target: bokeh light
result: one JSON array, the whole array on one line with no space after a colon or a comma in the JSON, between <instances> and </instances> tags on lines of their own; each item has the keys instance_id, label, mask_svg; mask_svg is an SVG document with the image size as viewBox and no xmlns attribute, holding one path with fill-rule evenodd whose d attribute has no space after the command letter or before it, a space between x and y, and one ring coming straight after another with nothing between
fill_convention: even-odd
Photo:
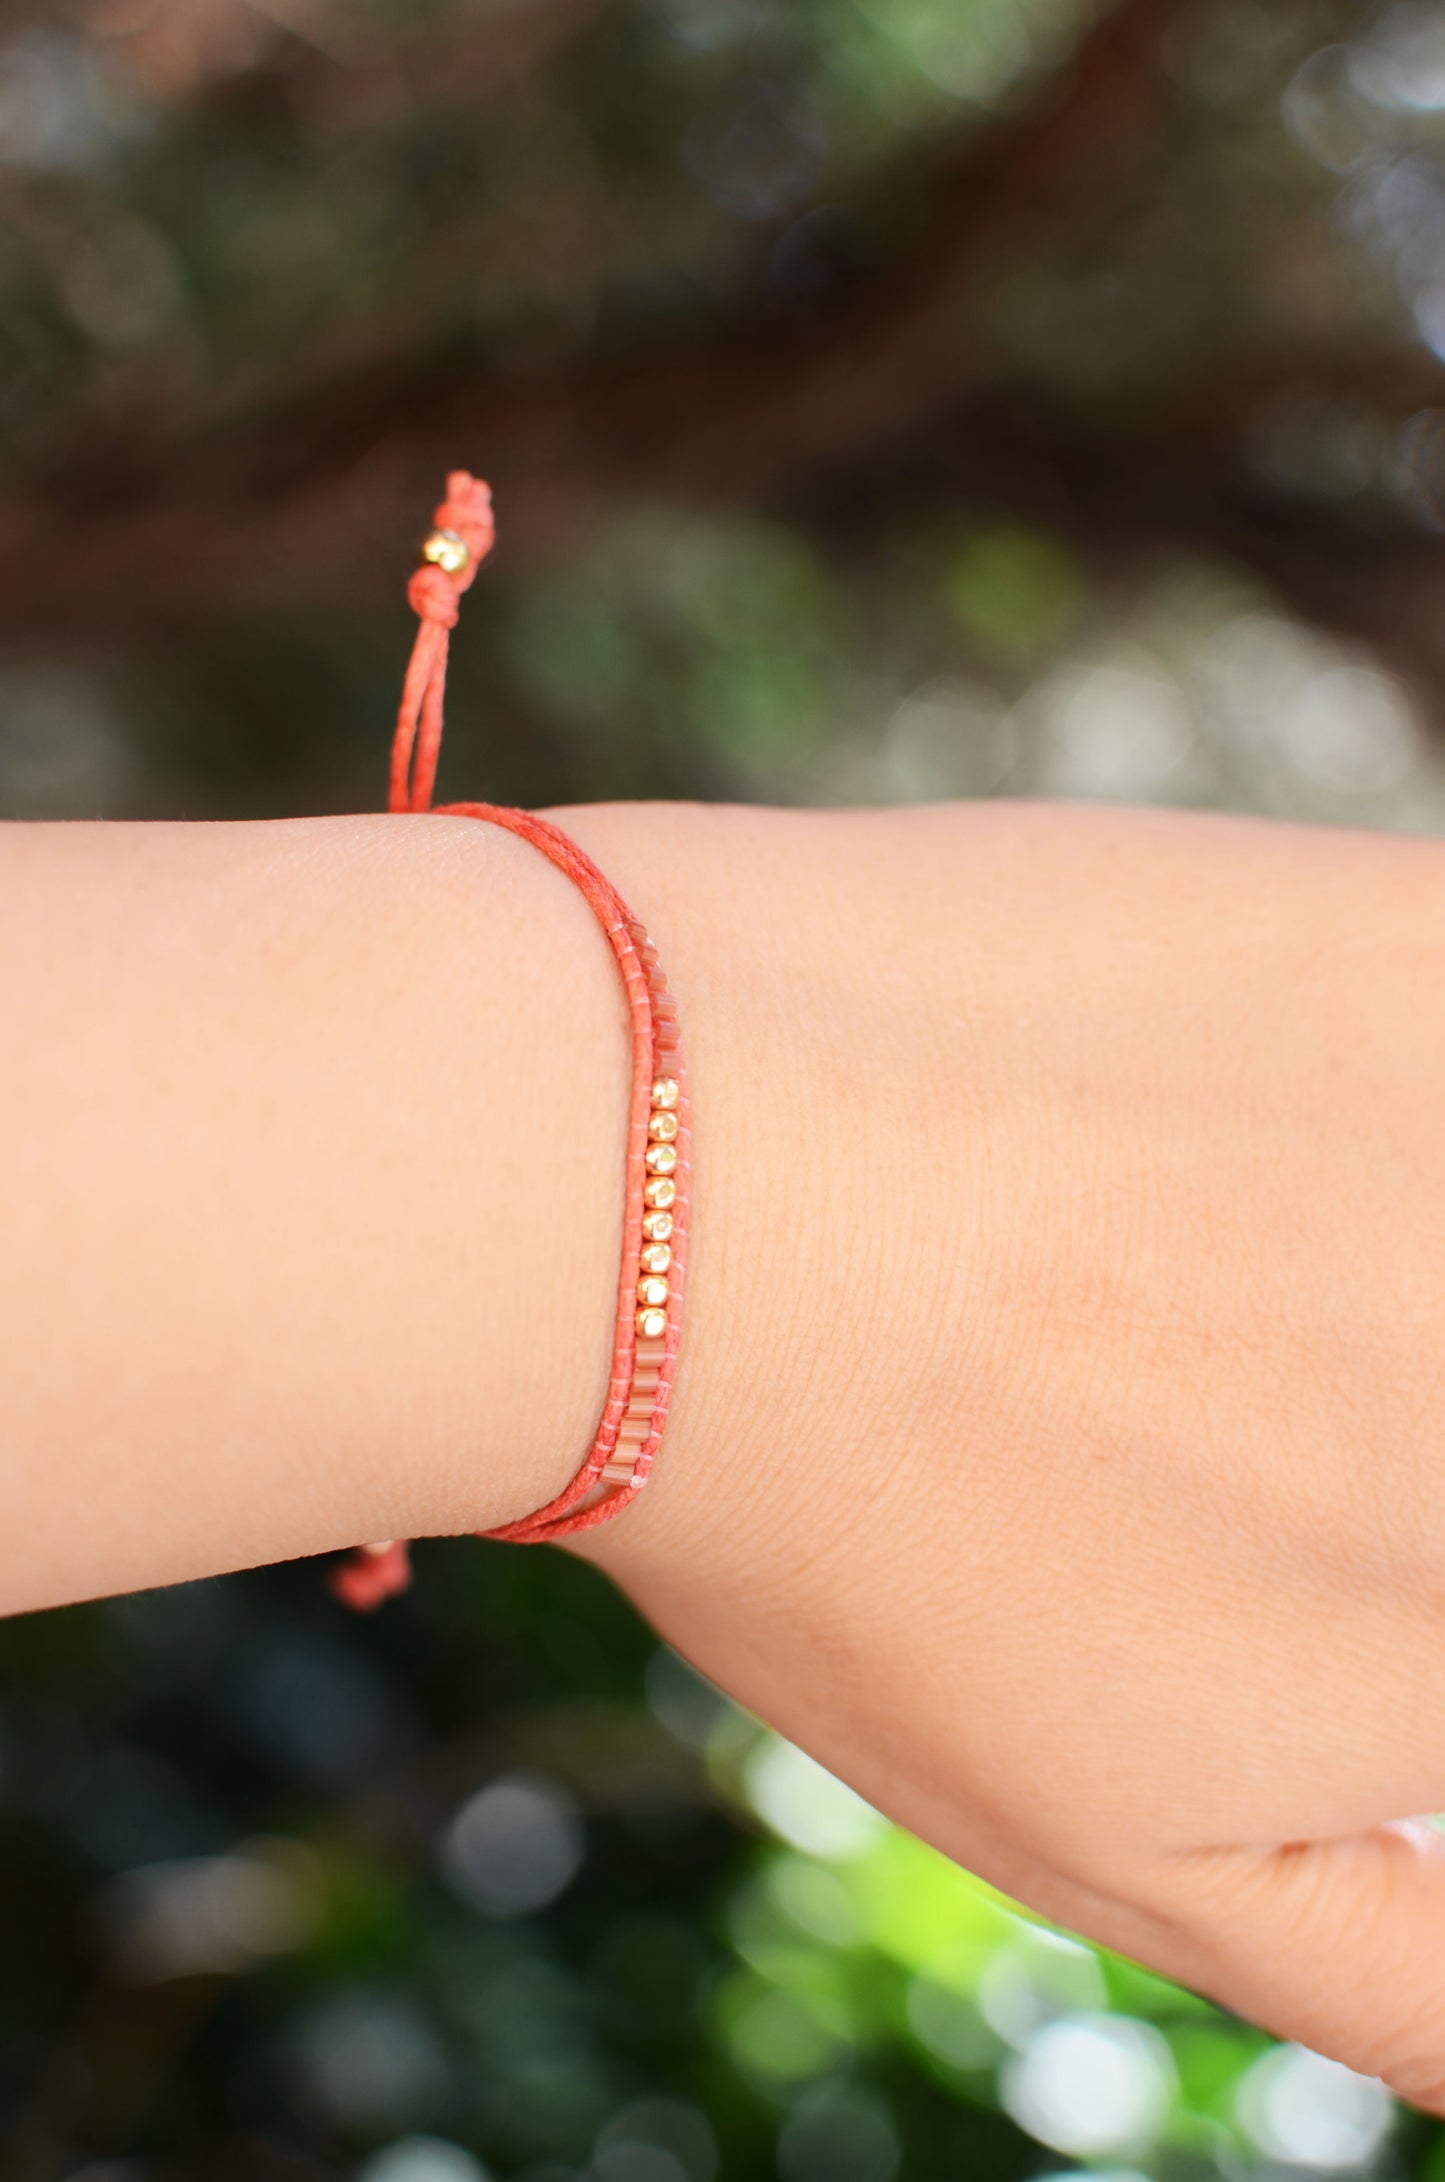
<instances>
[{"instance_id":1,"label":"bokeh light","mask_svg":"<svg viewBox=\"0 0 1445 2182\"><path fill-rule=\"evenodd\" d=\"M574 1803L555 1783L525 1775L510 1775L490 1783L468 1799L447 1828L443 1858L448 1877L464 1898L494 1915L525 1915L547 1906L574 1880L586 1853L584 1830Z\"/></svg>"},{"instance_id":2,"label":"bokeh light","mask_svg":"<svg viewBox=\"0 0 1445 2182\"><path fill-rule=\"evenodd\" d=\"M1083 2014L1059 2017L1036 2032L1004 2070L1000 2087L1006 2108L1029 2134L1055 2149L1085 2156L1144 2149L1157 2137L1174 2094L1175 2074L1168 2044L1153 2027L1120 2015Z\"/></svg>"},{"instance_id":3,"label":"bokeh light","mask_svg":"<svg viewBox=\"0 0 1445 2182\"><path fill-rule=\"evenodd\" d=\"M221 1856L187 1859L129 1870L114 1882L103 1902L102 1915L114 1938L116 1973L126 1981L147 1982L212 1973L233 1973L267 1957L296 1949L310 1934L316 1921L318 1873L313 1860L295 1844L276 1842Z\"/></svg>"},{"instance_id":4,"label":"bokeh light","mask_svg":"<svg viewBox=\"0 0 1445 2182\"><path fill-rule=\"evenodd\" d=\"M1249 2137L1264 2155L1296 2168L1328 2172L1364 2169L1385 2142L1394 2118L1394 2104L1384 2086L1303 2048L1288 2045L1264 2054L1241 2080L1236 2093L1236 2112Z\"/></svg>"},{"instance_id":5,"label":"bokeh light","mask_svg":"<svg viewBox=\"0 0 1445 2182\"><path fill-rule=\"evenodd\" d=\"M715 2182L719 2163L718 2141L701 2109L678 2098L653 2096L633 2101L614 2114L599 2134L593 2150L592 2166L600 2182Z\"/></svg>"},{"instance_id":6,"label":"bokeh light","mask_svg":"<svg viewBox=\"0 0 1445 2182\"><path fill-rule=\"evenodd\" d=\"M746 1779L748 1796L757 1811L778 1834L801 1850L826 1859L848 1859L869 1847L884 1821L856 1794L792 1744L779 1738L761 1742L748 1763Z\"/></svg>"},{"instance_id":7,"label":"bokeh light","mask_svg":"<svg viewBox=\"0 0 1445 2182\"><path fill-rule=\"evenodd\" d=\"M817 2085L791 2107L778 2139L777 2166L783 2182L893 2182L900 2170L902 2153L897 2131L885 2101L877 2094L844 2080Z\"/></svg>"},{"instance_id":8,"label":"bokeh light","mask_svg":"<svg viewBox=\"0 0 1445 2182\"><path fill-rule=\"evenodd\" d=\"M438 2137L422 2135L399 2139L368 2159L358 2172L357 2182L491 2182L488 2173L481 2163L463 2148Z\"/></svg>"}]
</instances>

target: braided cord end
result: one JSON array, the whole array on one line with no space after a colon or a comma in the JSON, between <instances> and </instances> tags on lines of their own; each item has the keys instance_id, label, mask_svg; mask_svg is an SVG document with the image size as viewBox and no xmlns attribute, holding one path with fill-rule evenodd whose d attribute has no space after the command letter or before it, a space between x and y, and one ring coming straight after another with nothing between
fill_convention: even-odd
<instances>
[{"instance_id":1,"label":"braided cord end","mask_svg":"<svg viewBox=\"0 0 1445 2182\"><path fill-rule=\"evenodd\" d=\"M470 586L494 542L495 529L490 486L463 469L449 473L446 496L434 511L434 528L421 545L421 564L412 572L407 589L408 600L420 623L404 682L392 748L389 807L392 812L422 812L430 809L442 731L442 712L450 631L458 620L460 598Z\"/></svg>"}]
</instances>

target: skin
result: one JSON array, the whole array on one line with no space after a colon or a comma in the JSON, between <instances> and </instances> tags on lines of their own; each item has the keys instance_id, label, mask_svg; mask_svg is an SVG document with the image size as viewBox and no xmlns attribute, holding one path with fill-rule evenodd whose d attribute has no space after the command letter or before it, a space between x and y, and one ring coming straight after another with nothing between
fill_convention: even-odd
<instances>
[{"instance_id":1,"label":"skin","mask_svg":"<svg viewBox=\"0 0 1445 2182\"><path fill-rule=\"evenodd\" d=\"M1445 1139L1445 847L1210 818L993 804L861 815L618 805L557 814L648 919L679 1000L695 1098L695 1222L677 1403L653 1482L635 1509L579 1543L698 1666L907 1826L1042 1910L1445 2112L1445 1840L1409 1817L1445 1805ZM606 1380L628 1069L620 989L588 910L539 856L488 828L436 817L231 828L10 828L0 862L0 966L10 1031L0 1085L0 1380L10 1507L0 1604L14 1610L378 1537L475 1528L526 1512L562 1484L589 1438Z\"/></svg>"}]
</instances>

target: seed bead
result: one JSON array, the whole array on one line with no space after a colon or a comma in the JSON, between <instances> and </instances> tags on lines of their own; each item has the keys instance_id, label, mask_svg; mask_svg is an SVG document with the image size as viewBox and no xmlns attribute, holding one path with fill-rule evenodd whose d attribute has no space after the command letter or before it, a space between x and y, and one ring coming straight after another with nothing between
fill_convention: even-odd
<instances>
[{"instance_id":1,"label":"seed bead","mask_svg":"<svg viewBox=\"0 0 1445 2182\"><path fill-rule=\"evenodd\" d=\"M670 1212L648 1212L643 1219L643 1233L649 1240L661 1243L669 1242L673 1233L673 1220Z\"/></svg>"},{"instance_id":2,"label":"seed bead","mask_svg":"<svg viewBox=\"0 0 1445 2182\"><path fill-rule=\"evenodd\" d=\"M647 1206L656 1209L666 1209L672 1206L676 1198L676 1185L670 1178L655 1176L645 1186L644 1195Z\"/></svg>"},{"instance_id":3,"label":"seed bead","mask_svg":"<svg viewBox=\"0 0 1445 2182\"><path fill-rule=\"evenodd\" d=\"M650 1274L664 1274L669 1270L672 1260L672 1250L665 1244L649 1244L643 1248L640 1261L643 1271Z\"/></svg>"},{"instance_id":4,"label":"seed bead","mask_svg":"<svg viewBox=\"0 0 1445 2182\"><path fill-rule=\"evenodd\" d=\"M646 1339L660 1339L666 1331L667 1320L665 1310L658 1307L644 1307L637 1312L637 1328L639 1335Z\"/></svg>"},{"instance_id":5,"label":"seed bead","mask_svg":"<svg viewBox=\"0 0 1445 2182\"><path fill-rule=\"evenodd\" d=\"M677 1080L669 1077L661 1077L653 1083L651 1094L652 1105L657 1109L670 1110L677 1106L680 1094L680 1088Z\"/></svg>"},{"instance_id":6,"label":"seed bead","mask_svg":"<svg viewBox=\"0 0 1445 2182\"><path fill-rule=\"evenodd\" d=\"M678 1155L675 1147L670 1144L654 1144L649 1149L646 1156L646 1164L649 1171L655 1174L670 1175L676 1168Z\"/></svg>"},{"instance_id":7,"label":"seed bead","mask_svg":"<svg viewBox=\"0 0 1445 2182\"><path fill-rule=\"evenodd\" d=\"M649 1125L649 1135L652 1140L659 1142L670 1142L677 1139L679 1124L676 1114L669 1112L656 1112L651 1118Z\"/></svg>"}]
</instances>

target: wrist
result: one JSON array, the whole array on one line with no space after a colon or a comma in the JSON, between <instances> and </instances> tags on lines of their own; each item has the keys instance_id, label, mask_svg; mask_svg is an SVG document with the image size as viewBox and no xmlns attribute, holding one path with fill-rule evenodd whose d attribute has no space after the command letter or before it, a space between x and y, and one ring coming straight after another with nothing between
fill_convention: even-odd
<instances>
[{"instance_id":1,"label":"wrist","mask_svg":"<svg viewBox=\"0 0 1445 2182\"><path fill-rule=\"evenodd\" d=\"M413 1088L415 1139L425 1154L431 1226L408 1241L435 1351L435 1376L409 1374L413 1417L434 1441L429 1455L414 1447L404 1471L409 1506L385 1532L412 1536L492 1529L532 1513L567 1484L595 1431L610 1377L624 1193L623 1154L630 1089L630 1028L615 960L593 914L572 883L524 840L473 819L436 814L418 820L433 948L417 1001L428 1071Z\"/></svg>"},{"instance_id":2,"label":"wrist","mask_svg":"<svg viewBox=\"0 0 1445 2182\"><path fill-rule=\"evenodd\" d=\"M970 1114L958 1061L959 1019L936 1025L926 982L904 941L912 918L909 814L826 814L719 807L627 805L555 813L613 878L655 935L679 1003L693 1102L693 1203L686 1312L673 1409L648 1490L635 1508L577 1543L663 1614L657 1584L679 1591L781 1582L801 1538L818 1561L837 1532L835 1503L882 1491L906 1463L910 1383L922 1320L956 1321L955 1286L970 1277L982 1236L951 1221L945 1197L968 1191ZM951 1246L939 1251L940 1218Z\"/></svg>"}]
</instances>

